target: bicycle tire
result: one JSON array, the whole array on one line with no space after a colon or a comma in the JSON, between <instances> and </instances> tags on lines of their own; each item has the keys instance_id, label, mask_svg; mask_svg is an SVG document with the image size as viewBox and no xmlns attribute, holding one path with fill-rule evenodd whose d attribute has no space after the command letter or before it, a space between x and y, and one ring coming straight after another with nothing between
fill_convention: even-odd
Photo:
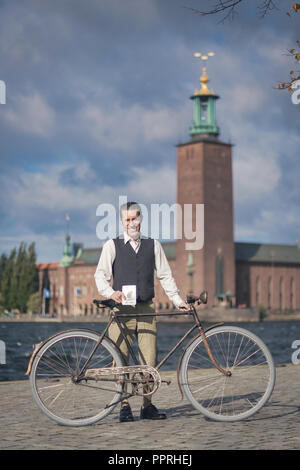
<instances>
[{"instance_id":1,"label":"bicycle tire","mask_svg":"<svg viewBox=\"0 0 300 470\"><path fill-rule=\"evenodd\" d=\"M99 338L99 334L93 331L77 329L79 330L69 330L58 334L46 341L38 352L33 361L30 376L30 384L34 399L41 410L50 418L62 425L71 426L83 426L92 424L102 419L113 411L123 392L123 384L116 382L115 376L111 377L110 382L100 380L94 381L82 381L76 384L71 379L79 372ZM121 357L113 342L104 337L87 368L113 367L111 365L122 366L123 362Z\"/></svg>"},{"instance_id":2,"label":"bicycle tire","mask_svg":"<svg viewBox=\"0 0 300 470\"><path fill-rule=\"evenodd\" d=\"M224 326L214 328L206 333L206 337L211 350L218 364L226 370L231 372L231 376L226 376L214 367L207 353L201 336L197 337L187 348L182 359L180 371L181 384L186 397L196 409L212 420L226 422L238 421L250 417L264 406L270 397L274 388L276 375L274 361L268 348L258 336L242 328L231 326Z\"/></svg>"}]
</instances>

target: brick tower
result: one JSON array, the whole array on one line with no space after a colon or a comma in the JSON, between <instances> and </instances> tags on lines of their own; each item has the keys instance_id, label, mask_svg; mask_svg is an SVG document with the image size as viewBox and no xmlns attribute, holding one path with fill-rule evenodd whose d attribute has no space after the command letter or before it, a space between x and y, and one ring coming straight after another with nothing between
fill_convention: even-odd
<instances>
[{"instance_id":1,"label":"brick tower","mask_svg":"<svg viewBox=\"0 0 300 470\"><path fill-rule=\"evenodd\" d=\"M191 97L194 104L194 117L193 124L190 130L190 141L177 145L177 202L180 206L182 215L184 211L184 204L193 205L193 230L196 231L196 204L204 204L204 244L202 248L189 250L186 244L193 241L185 237L184 217L182 217L182 239L176 240L176 259L178 284L182 295L192 291L196 296L205 288L208 292L208 306L223 304L235 304L235 260L233 230L232 148L232 144L219 141L219 129L216 123L215 105L218 97L207 85L210 80L206 73L206 67L203 67L203 72L200 78L201 86L200 91L196 90Z\"/></svg>"}]
</instances>

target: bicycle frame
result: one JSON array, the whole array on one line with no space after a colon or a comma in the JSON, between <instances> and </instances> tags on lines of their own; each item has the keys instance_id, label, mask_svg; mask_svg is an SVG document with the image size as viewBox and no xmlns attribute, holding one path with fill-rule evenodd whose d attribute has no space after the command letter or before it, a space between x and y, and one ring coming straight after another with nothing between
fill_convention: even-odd
<instances>
[{"instance_id":1,"label":"bicycle frame","mask_svg":"<svg viewBox=\"0 0 300 470\"><path fill-rule=\"evenodd\" d=\"M121 335L128 347L129 355L133 360L135 365L139 365L140 364L127 338L120 321L122 316L127 318L134 317L134 318L150 316L160 316L183 315L191 315L194 320L194 324L171 349L155 367L158 371L162 366L173 354L193 331L197 329L199 330L198 335L194 336L187 345L178 361L177 371L178 385L183 398L183 394L179 378L179 374L182 358L187 348L191 342L195 340L195 338L201 335L206 349L213 364L223 375L232 375L219 366L211 352L205 336L205 332L224 324L223 322L211 326L205 330L202 325L194 305L191 305L188 312L177 311L170 313L161 313L123 314L115 312L111 309L109 320L106 326L78 375L77 380L81 379L86 371L91 360L101 342L105 336L111 324L115 321L119 327Z\"/></svg>"},{"instance_id":2,"label":"bicycle frame","mask_svg":"<svg viewBox=\"0 0 300 470\"><path fill-rule=\"evenodd\" d=\"M134 396L146 396L154 394L162 383L170 384L171 380L161 377L159 370L184 342L183 351L177 363L177 379L182 398L185 396L194 407L208 418L219 421L238 421L251 416L263 406L271 395L275 382L275 365L270 352L262 340L254 334L240 327L222 326L224 322L212 325L207 328L203 327L196 309L198 305L207 303L207 292L205 291L197 298L191 295L187 296L188 311L136 313L121 313L112 299L92 301L99 307L108 307L111 312L102 332L79 327L56 333L37 345L30 359L26 375L30 373L30 384L35 401L46 415L61 424L76 426L91 424L103 418L119 403ZM136 349L132 342L131 334L128 338L125 320L129 317L144 320L148 317L158 317L184 314L193 318L193 324L187 326L186 330L177 342L154 367L138 361ZM120 337L128 347L128 362L124 357L117 342L111 340L109 328L114 321ZM95 398L96 390L100 390L99 403ZM226 380L231 375L236 377L232 380ZM77 393L72 390L78 384ZM133 390L127 388L130 383ZM78 398L78 407L74 404Z\"/></svg>"}]
</instances>

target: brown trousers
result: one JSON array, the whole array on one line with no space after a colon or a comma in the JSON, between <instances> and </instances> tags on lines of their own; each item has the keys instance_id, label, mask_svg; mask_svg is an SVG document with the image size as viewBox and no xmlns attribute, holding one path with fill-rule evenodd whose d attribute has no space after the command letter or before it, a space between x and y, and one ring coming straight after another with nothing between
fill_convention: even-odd
<instances>
[{"instance_id":1,"label":"brown trousers","mask_svg":"<svg viewBox=\"0 0 300 470\"><path fill-rule=\"evenodd\" d=\"M146 302L142 303L139 303L135 306L125 306L121 304L113 310L124 314L124 317L119 317L121 325L130 345L132 345L135 339L137 339L138 351L140 363L144 365L149 365L155 368L157 356L157 346L156 341L157 333L157 329L154 303L150 302ZM121 336L119 328L117 324L113 322L108 331L109 337L115 342L121 351L127 364L129 364L129 352L125 341ZM150 316L126 317L126 314L132 314L151 313L153 312L155 316ZM151 400L150 396L148 397L144 397L144 406L147 406Z\"/></svg>"}]
</instances>

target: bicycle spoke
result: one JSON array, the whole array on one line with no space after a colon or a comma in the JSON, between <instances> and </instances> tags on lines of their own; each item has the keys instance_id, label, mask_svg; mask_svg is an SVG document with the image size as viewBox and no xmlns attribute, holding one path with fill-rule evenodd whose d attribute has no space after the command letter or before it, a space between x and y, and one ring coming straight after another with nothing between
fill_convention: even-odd
<instances>
[{"instance_id":1,"label":"bicycle spoke","mask_svg":"<svg viewBox=\"0 0 300 470\"><path fill-rule=\"evenodd\" d=\"M265 345L254 335L238 327L219 327L207 334L207 339L212 355L220 367L231 372L231 376L224 376L214 367L208 355L204 343L199 336L190 347L183 359L182 372L182 385L187 396L194 406L208 416L214 419L234 421L250 415L257 411L269 397L274 386L275 370L271 357Z\"/></svg>"},{"instance_id":2,"label":"bicycle spoke","mask_svg":"<svg viewBox=\"0 0 300 470\"><path fill-rule=\"evenodd\" d=\"M122 394L123 384L117 382L116 375L107 376L102 380L97 380L86 378L82 381L77 382L77 376L81 368L94 349L98 336L90 332L77 331L61 334L53 338L41 348L33 363L31 377L31 382L34 396L38 404L47 415L61 423L71 425L88 424L105 416L112 410ZM98 346L90 360L89 367L94 368L102 368L109 367L114 363L122 367L122 361L117 352L105 340ZM109 386L109 382L114 386Z\"/></svg>"}]
</instances>

